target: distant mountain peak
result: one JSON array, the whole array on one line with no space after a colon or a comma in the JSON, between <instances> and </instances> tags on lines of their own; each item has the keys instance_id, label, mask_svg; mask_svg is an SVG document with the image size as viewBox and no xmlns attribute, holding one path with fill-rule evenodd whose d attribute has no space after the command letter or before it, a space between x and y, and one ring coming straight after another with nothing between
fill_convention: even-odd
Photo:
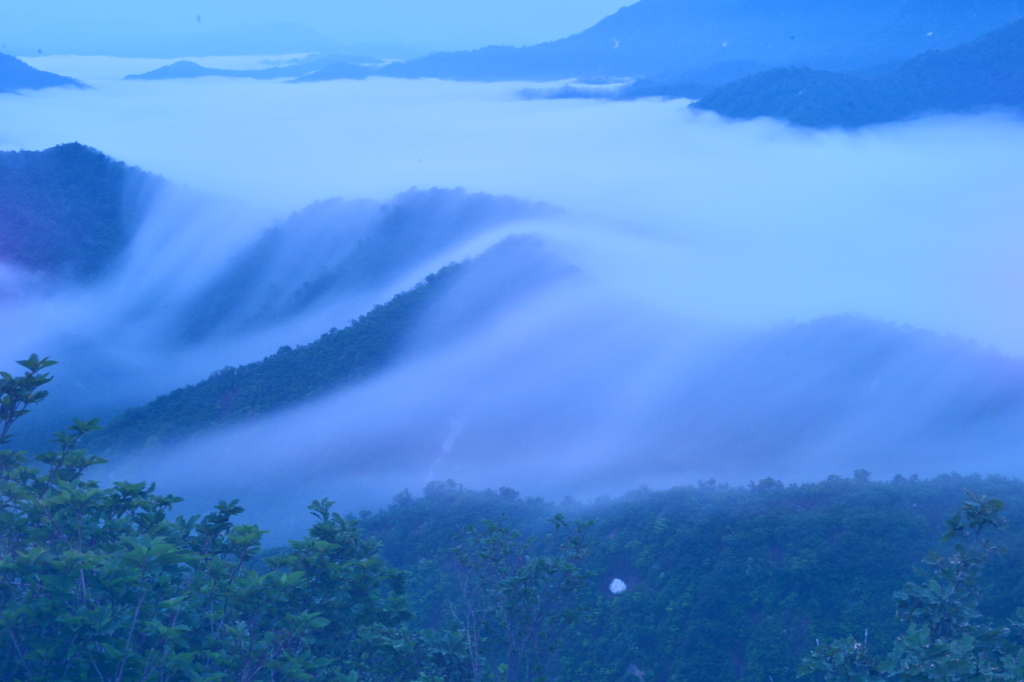
<instances>
[{"instance_id":1,"label":"distant mountain peak","mask_svg":"<svg viewBox=\"0 0 1024 682\"><path fill-rule=\"evenodd\" d=\"M51 87L66 87L87 88L88 86L76 79L67 77L37 69L17 58L0 52L0 92L15 92L21 90L36 90Z\"/></svg>"},{"instance_id":2,"label":"distant mountain peak","mask_svg":"<svg viewBox=\"0 0 1024 682\"><path fill-rule=\"evenodd\" d=\"M826 3L814 0L641 0L615 12L588 29L562 39L520 48L493 46L462 52L442 52L382 68L381 75L404 77L429 77L480 81L525 80L543 81L587 77L650 77L711 69L725 62L756 62L767 66L806 66L822 69L859 68L910 57L929 49L945 49L972 39L1024 15L1024 6L1015 0L953 0L940 4L918 0L838 0ZM702 83L719 86L728 80ZM352 77L342 73L331 77Z\"/></svg>"}]
</instances>

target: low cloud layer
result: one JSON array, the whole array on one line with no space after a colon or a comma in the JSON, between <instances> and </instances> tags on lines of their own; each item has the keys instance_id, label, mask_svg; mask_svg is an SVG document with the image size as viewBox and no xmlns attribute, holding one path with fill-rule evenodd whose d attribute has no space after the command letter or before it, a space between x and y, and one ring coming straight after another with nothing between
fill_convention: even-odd
<instances>
[{"instance_id":1,"label":"low cloud layer","mask_svg":"<svg viewBox=\"0 0 1024 682\"><path fill-rule=\"evenodd\" d=\"M348 508L378 504L399 489L450 476L470 485L520 487L527 493L594 495L645 483L657 487L712 477L740 482L751 477L807 478L865 467L882 474L977 470L1018 475L1006 445L1018 439L1024 342L1020 272L1024 125L996 116L934 119L849 132L808 132L765 120L737 124L662 101L518 100L520 85L378 80L293 84L220 79L144 82L95 78L89 91L46 91L7 99L0 146L15 150L77 140L180 184L157 201L119 274L91 289L8 305L3 312L27 331L5 338L0 348L9 366L18 355L58 347L70 357L104 357L133 379L131 397L141 400L224 367L258 359L282 344L308 342L448 262L481 253L510 233L539 234L551 253L579 268L574 280L546 289L459 341L415 356L353 390L124 465L125 476L153 478L196 498L249 496L282 510L311 495L346 496ZM491 225L404 269L386 286L256 333L183 348L168 344L167 322L277 221L313 202L338 196L383 201L411 187L455 187L546 202L565 212ZM112 74L111 62L65 59L65 65ZM96 359L79 379L85 392L105 365ZM1 286L13 287L23 276L4 270Z\"/></svg>"},{"instance_id":2,"label":"low cloud layer","mask_svg":"<svg viewBox=\"0 0 1024 682\"><path fill-rule=\"evenodd\" d=\"M811 133L769 121L733 123L688 111L681 102L518 101L516 84L482 84L374 79L293 85L210 78L156 83L93 80L94 91L50 91L9 99L0 144L6 148L39 148L74 139L182 183L282 214L327 197L384 199L411 187L458 187L551 202L586 218L584 230L597 225L649 236L653 251L670 253L652 273L677 272L662 288L675 290L694 312L734 321L803 318L838 312L858 312L973 337L1015 354L1024 351L1015 266L1022 249L1015 222L1021 210L1023 128L1016 121L994 117L942 118L846 132Z\"/></svg>"}]
</instances>

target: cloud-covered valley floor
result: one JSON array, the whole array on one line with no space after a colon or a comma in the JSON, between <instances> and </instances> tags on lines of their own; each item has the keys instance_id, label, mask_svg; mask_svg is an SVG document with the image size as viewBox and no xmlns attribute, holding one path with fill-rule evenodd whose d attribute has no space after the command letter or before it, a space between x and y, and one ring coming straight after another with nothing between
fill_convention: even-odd
<instances>
[{"instance_id":1,"label":"cloud-covered valley floor","mask_svg":"<svg viewBox=\"0 0 1024 682\"><path fill-rule=\"evenodd\" d=\"M136 390L109 389L119 407L137 404L224 367L258 360L285 344L307 344L449 263L481 254L511 234L538 234L545 256L570 265L572 274L546 282L439 344L425 341L484 281L464 283L430 314L400 362L340 393L117 464L125 477L156 479L178 494L266 500L278 515L317 495L342 498L347 508L371 506L433 477L552 496L615 493L643 483L656 488L710 477L739 482L763 476L803 480L865 467L881 475L967 471L1022 475L1015 453L1024 425L1024 313L1020 216L1024 214L1024 125L1008 117L948 117L847 132L808 132L765 120L737 124L687 110L679 101L520 100L517 85L375 79L304 84L218 79L152 82L116 81L118 62L54 57L37 65L91 81L92 91L53 90L5 98L0 147L34 149L77 140L172 182L154 203L121 268L93 286L0 302L21 331L0 341L7 364L26 352L54 354L87 391L103 391L105 371ZM505 212L396 266L387 278L272 322L186 344L170 342L169 321L189 314L196 299L273 226L311 203L340 196L373 208L412 187L462 188L549 207L541 212ZM274 271L279 274L333 263L294 229L296 242ZM307 228L312 244L326 233Z\"/></svg>"}]
</instances>

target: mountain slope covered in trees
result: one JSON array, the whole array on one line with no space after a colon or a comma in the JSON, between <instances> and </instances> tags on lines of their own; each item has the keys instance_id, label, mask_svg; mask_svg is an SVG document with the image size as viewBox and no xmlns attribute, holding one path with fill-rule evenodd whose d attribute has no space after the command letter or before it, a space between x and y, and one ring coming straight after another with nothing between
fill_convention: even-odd
<instances>
[{"instance_id":1,"label":"mountain slope covered in trees","mask_svg":"<svg viewBox=\"0 0 1024 682\"><path fill-rule=\"evenodd\" d=\"M381 369L395 357L418 316L458 271L454 264L432 276L412 290L398 295L387 303L376 307L341 330L333 329L311 343L293 348L286 347L256 363L220 370L201 382L178 389L141 407L131 409L114 419L105 430L96 434L90 445L98 449L124 449L173 441L207 429L283 407L368 376Z\"/></svg>"},{"instance_id":2,"label":"mountain slope covered in trees","mask_svg":"<svg viewBox=\"0 0 1024 682\"><path fill-rule=\"evenodd\" d=\"M1011 654L994 665L1021 671L1023 627L985 633L990 618L1001 622L1024 602L1024 482L997 477L947 475L924 481L901 477L875 484L866 470L813 483L786 485L769 477L737 488L711 482L659 491L642 488L620 498L554 504L504 488L474 493L451 481L428 483L421 498L401 492L386 509L343 518L323 499L308 506L315 520L305 538L262 552L260 528L236 523L239 501L221 502L208 515L171 519L171 508L182 500L142 483L119 482L107 487L85 477L104 462L78 447L97 422L76 421L32 462L22 453L0 449L0 478L5 490L0 566L0 671L12 680L43 671L43 680L112 670L128 681L190 673L258 671L247 679L335 680L465 682L482 679L529 680L531 671L571 680L694 679L716 682L792 681L816 643L862 632L869 659L910 622L937 615L946 631L924 635L952 638L967 627L982 635L964 647L923 653L944 658L944 669L961 669L980 649ZM23 376L0 375L0 445L8 444L14 422L44 398L51 359L30 357ZM967 571L936 582L913 574L926 554L926 565L942 578L944 561L973 557ZM895 591L903 614L916 603L918 613L897 624L891 597ZM935 539L943 532L959 542L952 548ZM989 524L981 546L972 532ZM978 680L1012 680L1020 677L981 675ZM988 551L990 540L1006 553ZM968 615L950 624L950 613Z\"/></svg>"},{"instance_id":3,"label":"mountain slope covered in trees","mask_svg":"<svg viewBox=\"0 0 1024 682\"><path fill-rule=\"evenodd\" d=\"M707 682L794 682L799 663L819 641L869 632L871 642L887 642L903 628L894 617L892 594L912 578L927 552L948 550L937 540L944 530L943 521L961 502L965 488L1005 500L1010 530L991 539L1009 550L992 561L984 577L981 611L999 620L1024 603L1024 483L1000 478L945 476L925 481L899 478L887 483L870 482L867 472L858 472L852 479L834 476L823 482L788 486L770 478L739 488L706 483L663 491L640 490L615 500L555 505L536 499L520 499L513 490L474 492L452 483L429 483L422 497L400 494L386 510L359 518L363 531L379 539L388 563L411 572L410 591L419 624L437 627L447 621L446 570L466 526L499 517L529 537L544 534L544 519L559 511L573 518L593 519L593 547L587 567L594 573L582 595L584 614L558 659L562 679L614 682L627 679L700 680ZM625 582L627 589L616 596L607 589L614 578Z\"/></svg>"},{"instance_id":4,"label":"mountain slope covered in trees","mask_svg":"<svg viewBox=\"0 0 1024 682\"><path fill-rule=\"evenodd\" d=\"M90 446L102 450L126 450L173 442L204 431L286 407L370 377L398 359L409 347L426 314L439 305L446 293L461 285L466 289L457 311L445 310L443 331L427 329L427 344L446 341L482 321L516 298L530 293L536 287L572 272L563 261L546 255L539 240L529 237L510 237L473 260L450 264L412 288L377 306L342 329L332 329L310 344L281 348L275 354L248 365L224 368L197 384L179 388L140 407L127 410L89 440Z\"/></svg>"},{"instance_id":5,"label":"mountain slope covered in trees","mask_svg":"<svg viewBox=\"0 0 1024 682\"><path fill-rule=\"evenodd\" d=\"M11 262L33 271L51 274L87 277L97 274L110 264L127 246L141 219L148 189L155 177L78 143L70 143L39 151L0 152L0 260Z\"/></svg>"},{"instance_id":6,"label":"mountain slope covered in trees","mask_svg":"<svg viewBox=\"0 0 1024 682\"><path fill-rule=\"evenodd\" d=\"M866 70L857 74L820 71L803 68L781 68L753 75L708 93L692 106L740 119L768 116L811 127L854 126L898 120L931 113L973 112L994 109L1024 110L1024 20L1019 20L967 44L943 51L930 51L908 60Z\"/></svg>"}]
</instances>

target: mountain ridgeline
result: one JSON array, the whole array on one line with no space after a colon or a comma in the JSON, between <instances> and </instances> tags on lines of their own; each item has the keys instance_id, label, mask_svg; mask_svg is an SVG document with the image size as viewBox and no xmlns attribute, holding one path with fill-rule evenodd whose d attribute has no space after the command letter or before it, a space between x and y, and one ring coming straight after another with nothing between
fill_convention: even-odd
<instances>
[{"instance_id":1,"label":"mountain ridgeline","mask_svg":"<svg viewBox=\"0 0 1024 682\"><path fill-rule=\"evenodd\" d=\"M204 381L178 389L143 406L129 410L112 420L105 430L96 433L89 444L98 451L129 449L172 442L203 431L293 404L371 375L393 361L417 319L457 273L461 266L451 265L426 279L423 283L364 314L342 330L332 329L311 343L293 348L286 347L256 363L219 370Z\"/></svg>"},{"instance_id":2,"label":"mountain ridgeline","mask_svg":"<svg viewBox=\"0 0 1024 682\"><path fill-rule=\"evenodd\" d=\"M725 117L740 119L771 117L799 125L818 128L851 127L910 119L930 114L977 113L992 111L1024 112L1024 19L1019 19L964 44L945 49L930 49L914 57L847 71L829 71L802 65L789 65L767 70L757 62L737 62L702 71L642 77L622 85L575 83L547 89L523 89L522 95L529 98L595 98L625 100L650 97L694 99L693 108L713 111Z\"/></svg>"},{"instance_id":3,"label":"mountain ridgeline","mask_svg":"<svg viewBox=\"0 0 1024 682\"><path fill-rule=\"evenodd\" d=\"M103 314L89 317L99 328L80 329L47 343L48 351L65 358L61 380L66 383L53 399L27 417L20 430L21 447L42 449L67 412L111 418L240 357L251 362L253 339L262 351L309 340L334 325L339 327L453 260L464 243L494 230L530 231L520 222L553 215L555 209L544 204L456 189L408 190L386 201L326 199L268 225L258 222L245 225L250 231L215 260L186 274L179 266L150 267L163 251L179 255L202 252L211 214L222 220L220 204L74 143L38 152L5 152L0 157L0 262L5 306L31 320L30 300L20 292L61 292L82 297ZM363 351L352 376L372 374L400 343L400 332L380 349ZM107 317L132 320L134 335L106 334ZM161 209L176 200L195 212L169 218ZM508 296L489 287L496 280L478 281L480 295ZM381 339L400 325L382 322L373 328ZM196 358L201 370L175 363L184 356ZM489 303L478 301L474 312L487 319ZM212 352L225 358L216 364L199 359ZM448 311L456 327L469 318ZM165 427L157 423L146 436L163 433ZM290 392L273 404L293 404ZM305 396L323 388L314 381Z\"/></svg>"},{"instance_id":4,"label":"mountain ridgeline","mask_svg":"<svg viewBox=\"0 0 1024 682\"><path fill-rule=\"evenodd\" d=\"M744 119L768 116L811 127L849 127L905 119L931 113L967 113L995 109L1024 111L1024 20L1019 20L966 44L942 51L929 51L914 58L853 73L833 72L791 67L757 73L708 93L691 106L714 111L728 117Z\"/></svg>"},{"instance_id":5,"label":"mountain ridgeline","mask_svg":"<svg viewBox=\"0 0 1024 682\"><path fill-rule=\"evenodd\" d=\"M89 278L103 271L124 251L140 223L155 177L78 143L70 143L39 151L0 152L0 259L34 272L77 278Z\"/></svg>"},{"instance_id":6,"label":"mountain ridgeline","mask_svg":"<svg viewBox=\"0 0 1024 682\"><path fill-rule=\"evenodd\" d=\"M246 78L265 80L280 78L300 79L311 74L319 74L314 80L325 79L323 74L338 74L331 77L340 78L363 78L369 73L368 68L362 63L373 60L334 55L322 55L281 66L242 70L205 67L190 60L179 60L148 72L125 76L125 80L161 80L215 76Z\"/></svg>"},{"instance_id":7,"label":"mountain ridgeline","mask_svg":"<svg viewBox=\"0 0 1024 682\"><path fill-rule=\"evenodd\" d=\"M410 289L377 306L342 329L332 329L313 342L293 348L286 347L258 362L219 370L203 381L173 391L141 407L130 409L111 421L107 428L92 435L89 443L99 451L123 451L172 443L206 431L285 408L372 377L417 349L451 341L518 299L551 282L568 275L574 270L561 260L547 254L539 238L509 237L475 259L448 265ZM460 295L456 310L445 304L445 296L454 292ZM427 318L431 314L436 318L432 325Z\"/></svg>"},{"instance_id":8,"label":"mountain ridgeline","mask_svg":"<svg viewBox=\"0 0 1024 682\"><path fill-rule=\"evenodd\" d=\"M490 258L450 267L423 284L312 344L282 351L258 363L224 371L123 414L96 435L96 447L107 453L168 444L339 390L346 405L373 400L360 384L385 375L409 392L397 412L382 404L377 417L401 436L380 433L368 444L359 426L322 427L351 443L354 454L382 449L415 467L417 454L437 449L437 426L460 416L471 403L475 413L460 424L457 444L432 466L440 477L484 476L494 462L521 461L525 471L596 433L603 439L590 458L562 462L594 480L673 481L710 468L724 476L754 467L784 472L828 470L829 462L854 462L881 469L896 461L917 462L923 474L951 469L966 457L989 470L1011 466L1024 431L1024 363L984 351L965 341L852 316L840 316L753 333L703 350L696 366L672 348L686 348L687 337L677 329L648 328L644 320L620 315L612 323L647 331L652 339L607 338L590 323L561 323L506 354L469 345L468 357L483 353L489 373L443 353L471 332L505 318L509 304L525 298L567 273L565 265L531 256L503 273L493 264L518 260ZM403 378L404 362L419 358L445 371L437 386L411 384ZM305 412L295 410L289 423L302 424Z\"/></svg>"},{"instance_id":9,"label":"mountain ridgeline","mask_svg":"<svg viewBox=\"0 0 1024 682\"><path fill-rule=\"evenodd\" d=\"M769 116L812 127L854 127L936 113L973 112L995 109L1020 110L1024 103L1024 43L1021 38L1024 7L1014 0L955 1L937 4L923 0L842 0L838 2L735 0L724 3L713 0L639 0L576 35L528 47L491 46L472 51L436 53L406 62L363 64L329 56L301 65L250 71L208 69L190 62L179 62L133 78L164 78L215 75L261 78L291 77L300 82L376 75L409 78L429 77L476 81L577 79L576 83L547 90L523 90L529 98L595 97L621 99L656 97L700 99L695 107L742 119ZM623 87L590 87L588 83L609 84L621 79L632 79Z\"/></svg>"},{"instance_id":10,"label":"mountain ridgeline","mask_svg":"<svg viewBox=\"0 0 1024 682\"><path fill-rule=\"evenodd\" d=\"M68 87L83 88L88 87L78 80L37 69L11 55L0 53L0 93L11 93L23 90L36 90L51 87Z\"/></svg>"},{"instance_id":11,"label":"mountain ridgeline","mask_svg":"<svg viewBox=\"0 0 1024 682\"><path fill-rule=\"evenodd\" d=\"M585 443L590 456L565 460L595 481L687 480L713 467L717 475L763 466L779 476L810 469L820 474L826 462L841 461L878 470L895 460L920 462L923 475L947 471L966 456L1001 471L1024 436L1024 363L958 339L856 316L839 316L726 334L720 339L695 339L688 323L619 304L585 276L555 287L570 268L533 239L512 240L474 260L436 272L472 241L531 231L530 220L551 215L552 208L506 197L435 189L402 193L389 201L321 201L242 241L201 271L195 286L173 287L168 275L149 266L148 251L129 249L130 263L108 272L110 287L82 288L86 303L103 310L97 330L55 334L46 350L64 361L67 403L53 402L64 413L103 417L109 428L90 436L105 454L167 445L245 421L256 431L270 427L260 417L331 395L342 403L372 405L384 429L369 436L350 421L324 425L358 457L376 448L412 458L436 451L448 423L459 422L457 444L432 466L439 475L467 480L499 462L541 460ZM86 263L112 262L131 234L122 219L121 193L133 171L85 147L71 145L41 152L5 154L44 173L37 186L62 192L49 201L71 216L86 214L105 195L111 220L82 223L83 234L46 239L65 223L50 221L34 250L69 241ZM209 229L205 218L194 223L146 220L146 242L161 243L171 235L204 250L191 231ZM43 444L64 419L42 408L18 436ZM54 159L94 180L110 180L98 190L55 184ZM403 386L402 403L372 402L380 386ZM132 321L132 334L123 334L106 319ZM416 370L428 366L437 374L429 383L416 379ZM277 347L313 341L252 362ZM304 406L280 419L308 419ZM198 383L217 366L241 363ZM95 242L107 248L92 253L81 247ZM437 274L410 291L412 284L432 271ZM195 452L208 443L196 437Z\"/></svg>"},{"instance_id":12,"label":"mountain ridgeline","mask_svg":"<svg viewBox=\"0 0 1024 682\"><path fill-rule=\"evenodd\" d=\"M1024 16L1024 7L1013 0L936 3L925 0L842 0L826 3L809 0L783 0L767 3L762 0L642 0L623 8L584 31L562 39L527 47L492 46L473 51L440 53L380 68L380 75L490 81L609 77L665 77L706 85L720 85L736 77L734 64L749 72L779 66L801 66L830 69L854 69L911 57L930 49L953 47Z\"/></svg>"}]
</instances>

